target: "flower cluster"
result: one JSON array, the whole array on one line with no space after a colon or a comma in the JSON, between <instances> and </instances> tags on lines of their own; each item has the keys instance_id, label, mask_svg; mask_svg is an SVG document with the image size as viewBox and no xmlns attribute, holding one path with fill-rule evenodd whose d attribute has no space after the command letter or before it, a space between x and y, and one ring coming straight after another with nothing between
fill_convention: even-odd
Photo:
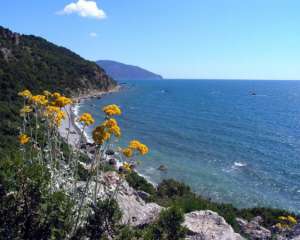
<instances>
[{"instance_id":1,"label":"flower cluster","mask_svg":"<svg viewBox=\"0 0 300 240\"><path fill-rule=\"evenodd\" d=\"M147 154L149 151L148 147L144 144L143 144L137 140L132 140L129 144L129 148L131 148L131 149L139 151L140 154L143 155Z\"/></svg>"},{"instance_id":2,"label":"flower cluster","mask_svg":"<svg viewBox=\"0 0 300 240\"><path fill-rule=\"evenodd\" d=\"M297 219L290 215L287 216L282 216L278 217L278 219L280 222L276 224L276 227L281 230L288 229L289 229L295 225L297 224Z\"/></svg>"},{"instance_id":3,"label":"flower cluster","mask_svg":"<svg viewBox=\"0 0 300 240\"><path fill-rule=\"evenodd\" d=\"M129 146L127 147L122 149L122 152L124 156L130 159L130 163L126 162L123 163L123 169L129 172L133 169L137 162L132 159L135 153L140 153L138 154L144 155L148 153L149 151L148 147L144 144L137 140L132 140L129 144Z\"/></svg>"},{"instance_id":4,"label":"flower cluster","mask_svg":"<svg viewBox=\"0 0 300 240\"><path fill-rule=\"evenodd\" d=\"M20 111L21 116L25 116L30 113L35 109L35 112L39 114L39 116L49 119L51 126L60 126L63 119L65 119L66 115L64 111L61 108L67 105L72 104L72 100L69 98L63 96L59 93L51 93L47 90L43 91L43 95L33 95L29 90L25 90L17 94L24 98L29 105L25 105Z\"/></svg>"},{"instance_id":5,"label":"flower cluster","mask_svg":"<svg viewBox=\"0 0 300 240\"><path fill-rule=\"evenodd\" d=\"M51 92L50 92L46 90L44 90L43 93L43 95L47 97L47 98L51 96Z\"/></svg>"},{"instance_id":6,"label":"flower cluster","mask_svg":"<svg viewBox=\"0 0 300 240\"><path fill-rule=\"evenodd\" d=\"M43 106L47 105L48 101L46 97L47 96L41 95L35 95L30 98L30 102L34 104L35 105L39 106Z\"/></svg>"},{"instance_id":7,"label":"flower cluster","mask_svg":"<svg viewBox=\"0 0 300 240\"><path fill-rule=\"evenodd\" d=\"M55 99L51 104L54 106L62 108L73 103L71 99L56 93L57 94L53 94L53 95L55 98Z\"/></svg>"},{"instance_id":8,"label":"flower cluster","mask_svg":"<svg viewBox=\"0 0 300 240\"><path fill-rule=\"evenodd\" d=\"M121 130L116 120L112 118L111 118L107 120L102 123L102 127L103 125L109 133L115 135L116 137L120 137L121 135Z\"/></svg>"},{"instance_id":9,"label":"flower cluster","mask_svg":"<svg viewBox=\"0 0 300 240\"><path fill-rule=\"evenodd\" d=\"M132 140L129 144L129 146L123 149L122 152L124 155L125 156L129 158L133 156L134 152L134 151L138 151L141 155L144 155L148 153L149 151L148 147L144 144L137 140Z\"/></svg>"},{"instance_id":10,"label":"flower cluster","mask_svg":"<svg viewBox=\"0 0 300 240\"><path fill-rule=\"evenodd\" d=\"M42 95L32 95L29 90L24 90L18 94L24 98L24 104L20 112L23 117L23 124L18 137L19 143L23 146L19 148L23 152L22 157L26 162L28 156L35 156L29 163L34 163L34 160L50 169L51 191L61 190L61 181L62 177L66 177L72 184L68 184L68 191L73 193L69 196L75 201L81 202L74 217L75 221L74 233L82 220L86 216L86 211L82 212L87 206L82 204L88 201L84 199L93 199L95 205L99 198L99 188L98 184L103 184L98 180L102 170L102 164L111 164L117 166L112 160L120 160L123 164L119 169L119 173L122 178L132 171L138 163L134 156L147 154L149 150L147 146L136 140L131 141L126 149L115 148L115 144L121 136L121 129L114 115L121 115L121 110L118 106L114 104L103 107L105 118L92 132L92 136L94 141L93 148L89 149L85 147L82 140L85 127L92 125L95 121L91 114L87 112L78 117L77 121L81 123L82 130L79 139L75 139L76 142L71 142L75 147L71 146L69 139L69 134L74 134L70 130L71 121L69 123L69 127L65 129L67 134L66 137L61 137L58 128L67 116L71 120L68 113L64 107L74 102L70 99L57 92L53 93L44 90ZM85 163L85 170L89 172L86 180L85 189L78 191L79 169L82 165L81 158L81 150L87 152L91 161ZM118 185L113 192L104 185L104 190L107 191L109 197L113 198L120 187ZM66 156L64 146L62 140L66 140L68 156ZM90 181L94 181L94 191L88 191L91 187ZM122 154L128 158L124 161ZM121 184L123 182L118 180L117 184ZM29 155L27 151L31 151Z\"/></svg>"},{"instance_id":11,"label":"flower cluster","mask_svg":"<svg viewBox=\"0 0 300 240\"><path fill-rule=\"evenodd\" d=\"M25 98L26 99L30 99L32 97L32 93L28 90L26 90L28 89L24 90L18 93L18 95Z\"/></svg>"},{"instance_id":12,"label":"flower cluster","mask_svg":"<svg viewBox=\"0 0 300 240\"><path fill-rule=\"evenodd\" d=\"M133 167L132 166L132 165L127 162L124 162L122 166L124 169L125 170L128 172L131 172Z\"/></svg>"},{"instance_id":13,"label":"flower cluster","mask_svg":"<svg viewBox=\"0 0 300 240\"><path fill-rule=\"evenodd\" d=\"M19 134L18 140L19 138L19 143L22 145L24 145L28 143L30 139L30 137L25 134L21 134L20 136Z\"/></svg>"},{"instance_id":14,"label":"flower cluster","mask_svg":"<svg viewBox=\"0 0 300 240\"><path fill-rule=\"evenodd\" d=\"M94 120L91 114L87 113L83 113L79 118L78 121L82 123L86 126L88 126L94 124Z\"/></svg>"},{"instance_id":15,"label":"flower cluster","mask_svg":"<svg viewBox=\"0 0 300 240\"><path fill-rule=\"evenodd\" d=\"M56 92L52 94L48 91L47 90L43 91L43 95L32 95L32 94L29 90L26 90L19 92L18 95L29 101L31 103L36 106L45 106L49 104L49 105L54 106L61 108L62 108L73 103L73 102L71 99L61 95L60 93ZM52 98L52 100L50 103L50 98Z\"/></svg>"},{"instance_id":16,"label":"flower cluster","mask_svg":"<svg viewBox=\"0 0 300 240\"><path fill-rule=\"evenodd\" d=\"M117 115L121 115L122 113L121 109L119 108L120 107L114 104L110 105L105 106L103 109L102 109L104 113L108 116Z\"/></svg>"},{"instance_id":17,"label":"flower cluster","mask_svg":"<svg viewBox=\"0 0 300 240\"><path fill-rule=\"evenodd\" d=\"M63 119L65 119L66 115L64 111L62 111L59 107L53 106L47 106L44 113L44 116L50 119L52 123L53 123L57 126L60 126Z\"/></svg>"},{"instance_id":18,"label":"flower cluster","mask_svg":"<svg viewBox=\"0 0 300 240\"><path fill-rule=\"evenodd\" d=\"M106 141L109 140L110 136L111 136L109 132L106 131L105 127L100 125L101 126L98 126L93 130L92 135L93 139L96 144L101 145Z\"/></svg>"},{"instance_id":19,"label":"flower cluster","mask_svg":"<svg viewBox=\"0 0 300 240\"><path fill-rule=\"evenodd\" d=\"M130 148L124 148L122 151L122 152L124 155L125 156L128 158L132 157L133 155L133 150Z\"/></svg>"},{"instance_id":20,"label":"flower cluster","mask_svg":"<svg viewBox=\"0 0 300 240\"><path fill-rule=\"evenodd\" d=\"M20 114L23 115L27 113L29 113L33 111L33 110L30 106L26 105L20 110Z\"/></svg>"},{"instance_id":21,"label":"flower cluster","mask_svg":"<svg viewBox=\"0 0 300 240\"><path fill-rule=\"evenodd\" d=\"M93 140L94 140L96 144L100 144L101 145L106 141L110 139L111 135L113 135L116 137L120 137L121 135L121 130L116 120L112 118L109 119L104 121L100 126L96 127L93 131Z\"/></svg>"}]
</instances>

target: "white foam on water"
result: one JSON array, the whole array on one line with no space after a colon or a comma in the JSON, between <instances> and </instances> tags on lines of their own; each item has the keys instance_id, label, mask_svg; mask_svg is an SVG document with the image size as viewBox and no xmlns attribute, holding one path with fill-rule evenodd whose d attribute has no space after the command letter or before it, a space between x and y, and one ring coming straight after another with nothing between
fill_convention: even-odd
<instances>
[{"instance_id":1,"label":"white foam on water","mask_svg":"<svg viewBox=\"0 0 300 240\"><path fill-rule=\"evenodd\" d=\"M239 169L247 166L247 163L241 162L234 162L232 166L229 168L222 169L223 171L229 173Z\"/></svg>"},{"instance_id":2,"label":"white foam on water","mask_svg":"<svg viewBox=\"0 0 300 240\"><path fill-rule=\"evenodd\" d=\"M247 166L247 164L242 162L234 162L234 166L237 167L243 167Z\"/></svg>"},{"instance_id":3,"label":"white foam on water","mask_svg":"<svg viewBox=\"0 0 300 240\"><path fill-rule=\"evenodd\" d=\"M76 104L72 109L73 112L76 117L78 116L80 105L78 104Z\"/></svg>"},{"instance_id":4,"label":"white foam on water","mask_svg":"<svg viewBox=\"0 0 300 240\"><path fill-rule=\"evenodd\" d=\"M80 122L76 121L76 118L79 116L80 104L76 104L72 109L73 114L75 115L75 119L74 123L78 129L82 129L83 127L83 126ZM87 142L91 143L92 141L92 137L88 135L86 129L83 133L84 136L87 141Z\"/></svg>"}]
</instances>

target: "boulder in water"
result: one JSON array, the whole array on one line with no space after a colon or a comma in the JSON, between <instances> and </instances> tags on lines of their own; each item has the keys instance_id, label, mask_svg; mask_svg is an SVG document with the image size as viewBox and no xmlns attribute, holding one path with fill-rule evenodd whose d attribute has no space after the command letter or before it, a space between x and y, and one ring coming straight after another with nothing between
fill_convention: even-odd
<instances>
[{"instance_id":1,"label":"boulder in water","mask_svg":"<svg viewBox=\"0 0 300 240\"><path fill-rule=\"evenodd\" d=\"M163 172L167 171L167 169L165 165L160 165L158 168L159 171L163 171Z\"/></svg>"}]
</instances>

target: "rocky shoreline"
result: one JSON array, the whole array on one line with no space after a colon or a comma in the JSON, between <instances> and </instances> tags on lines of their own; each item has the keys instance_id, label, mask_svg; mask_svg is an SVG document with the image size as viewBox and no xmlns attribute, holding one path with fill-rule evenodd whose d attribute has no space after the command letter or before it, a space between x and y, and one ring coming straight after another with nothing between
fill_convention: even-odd
<instances>
[{"instance_id":1,"label":"rocky shoreline","mask_svg":"<svg viewBox=\"0 0 300 240\"><path fill-rule=\"evenodd\" d=\"M87 139L85 133L81 130L76 122L77 117L78 117L75 111L75 108L83 101L94 98L101 98L106 95L109 94L113 93L118 92L121 90L121 86L117 84L117 86L107 91L92 90L87 93L83 94L81 94L78 96L72 98L73 100L75 105L69 106L69 105L64 108L65 113L68 117L63 120L60 127L59 128L59 132L62 138L66 140L72 147L80 148L79 143L79 139L82 138L82 142L87 143ZM69 130L69 135L68 133Z\"/></svg>"},{"instance_id":2,"label":"rocky shoreline","mask_svg":"<svg viewBox=\"0 0 300 240\"><path fill-rule=\"evenodd\" d=\"M199 239L204 240L230 240L253 239L261 239L300 240L300 224L296 225L289 236L285 236L281 234L274 235L273 231L262 226L263 218L258 216L249 221L238 217L236 220L241 230L241 234L234 231L233 227L227 223L225 219L216 212L209 210L190 211L184 215L184 221L182 225L187 228L187 234L186 239L193 240ZM117 183L121 181L122 183L117 195L116 199L123 214L122 223L137 227L143 227L157 220L161 211L165 208L154 202L147 202L143 196L148 193L139 191L130 186L126 180L122 178L115 172L110 171L101 173L98 181L113 189L117 187ZM64 120L59 130L60 135L73 147L78 149L88 155L92 154L93 148L93 144L88 142L84 135L76 123L77 116L74 107L67 107L65 111L69 118ZM75 98L75 104L88 99L102 97L110 93L120 91L121 87L118 86L107 92L99 91L94 91L88 94L84 94ZM117 168L117 164L115 158L115 152L105 153L105 161ZM106 197L105 191L99 191L98 198L102 199ZM78 186L86 186L83 180ZM94 184L92 181L90 191L92 191ZM83 137L83 143L78 141ZM68 135L68 129L71 134ZM247 235L247 238L242 237Z\"/></svg>"}]
</instances>

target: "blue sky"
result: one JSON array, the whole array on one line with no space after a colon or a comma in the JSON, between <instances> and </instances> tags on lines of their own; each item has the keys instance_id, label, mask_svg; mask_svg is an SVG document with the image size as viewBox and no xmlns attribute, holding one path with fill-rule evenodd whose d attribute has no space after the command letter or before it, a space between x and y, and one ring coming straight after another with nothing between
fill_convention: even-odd
<instances>
[{"instance_id":1,"label":"blue sky","mask_svg":"<svg viewBox=\"0 0 300 240\"><path fill-rule=\"evenodd\" d=\"M300 0L188 0L184 1L174 0L96 0L97 6L89 0L17 0L11 1L5 0L0 3L0 25L22 33L39 35L59 45L65 46L87 59L93 60L102 59L110 59L141 66L158 73L167 78L229 78L246 79L300 79Z\"/></svg>"}]
</instances>

